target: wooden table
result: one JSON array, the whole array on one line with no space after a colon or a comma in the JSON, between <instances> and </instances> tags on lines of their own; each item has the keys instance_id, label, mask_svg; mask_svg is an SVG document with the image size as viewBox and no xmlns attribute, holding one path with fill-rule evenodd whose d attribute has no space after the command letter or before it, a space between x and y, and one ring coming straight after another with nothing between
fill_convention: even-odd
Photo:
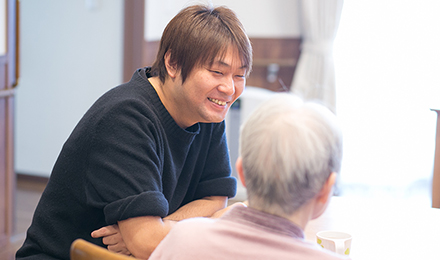
<instances>
[{"instance_id":1,"label":"wooden table","mask_svg":"<svg viewBox=\"0 0 440 260\"><path fill-rule=\"evenodd\" d=\"M333 197L328 208L324 214L317 219L310 222L306 228L305 232L307 240L315 242L316 240L315 236L318 231L327 230L336 230L350 233L353 237L352 246L350 256L353 260L408 259L418 259L422 260L433 259L440 260L440 242L438 238L440 237L440 209L432 208L425 208L410 206L405 201L389 200L378 200L343 197Z\"/></svg>"}]
</instances>

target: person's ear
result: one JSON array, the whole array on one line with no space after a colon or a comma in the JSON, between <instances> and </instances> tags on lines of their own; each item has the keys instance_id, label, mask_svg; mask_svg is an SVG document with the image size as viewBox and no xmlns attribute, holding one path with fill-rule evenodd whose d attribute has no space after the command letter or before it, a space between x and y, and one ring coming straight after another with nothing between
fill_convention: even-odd
<instances>
[{"instance_id":1,"label":"person's ear","mask_svg":"<svg viewBox=\"0 0 440 260\"><path fill-rule=\"evenodd\" d=\"M333 187L336 181L337 175L335 172L332 172L329 176L327 180L324 184L322 188L317 197L317 202L322 204L325 205L333 194Z\"/></svg>"},{"instance_id":2,"label":"person's ear","mask_svg":"<svg viewBox=\"0 0 440 260\"><path fill-rule=\"evenodd\" d=\"M236 162L236 168L240 182L242 183L243 187L246 187L245 182L245 180L243 170L242 159L243 158L239 157Z\"/></svg>"},{"instance_id":3,"label":"person's ear","mask_svg":"<svg viewBox=\"0 0 440 260\"><path fill-rule=\"evenodd\" d=\"M322 187L320 191L314 199L314 207L311 219L315 219L322 215L324 211L325 211L327 207L331 197L333 194L333 187L336 181L337 175L336 173L332 172L329 176L327 180Z\"/></svg>"},{"instance_id":4,"label":"person's ear","mask_svg":"<svg viewBox=\"0 0 440 260\"><path fill-rule=\"evenodd\" d=\"M177 64L171 62L171 52L169 51L168 50L164 57L165 65L168 75L173 79L177 77L178 73L178 71Z\"/></svg>"}]
</instances>

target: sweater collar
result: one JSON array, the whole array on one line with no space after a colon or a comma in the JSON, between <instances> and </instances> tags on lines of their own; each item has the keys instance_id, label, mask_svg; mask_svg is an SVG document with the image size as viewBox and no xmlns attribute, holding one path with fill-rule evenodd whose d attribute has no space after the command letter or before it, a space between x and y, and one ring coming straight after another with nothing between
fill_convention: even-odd
<instances>
[{"instance_id":1,"label":"sweater collar","mask_svg":"<svg viewBox=\"0 0 440 260\"><path fill-rule=\"evenodd\" d=\"M142 81L142 86L146 86L144 89L149 93L147 94L151 97L151 101L156 110L158 115L162 118L162 120L165 130L174 136L178 136L181 140L188 139L188 141L192 141L196 135L200 134L200 123L198 123L185 129L181 128L175 121L166 109L159 97L155 89L147 79L152 76L151 73L151 67L139 68L131 80L138 80Z\"/></svg>"}]
</instances>

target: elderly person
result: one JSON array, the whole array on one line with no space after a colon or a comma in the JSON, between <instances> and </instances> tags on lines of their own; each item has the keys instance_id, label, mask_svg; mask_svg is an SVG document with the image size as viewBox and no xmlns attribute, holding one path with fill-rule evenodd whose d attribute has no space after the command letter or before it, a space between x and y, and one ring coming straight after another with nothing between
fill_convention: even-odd
<instances>
[{"instance_id":1,"label":"elderly person","mask_svg":"<svg viewBox=\"0 0 440 260\"><path fill-rule=\"evenodd\" d=\"M219 219L205 218L195 218L182 221L176 224L168 235L159 245L153 253L150 260L187 259L281 259L321 260L342 259L343 257L321 248L317 245L305 241L303 231L309 221L321 215L325 210L332 194L332 189L341 166L342 148L342 135L334 115L323 106L314 103L304 102L291 94L277 94L257 109L242 126L240 137L240 156L235 165L243 185L247 187L248 207L234 204Z\"/></svg>"}]
</instances>

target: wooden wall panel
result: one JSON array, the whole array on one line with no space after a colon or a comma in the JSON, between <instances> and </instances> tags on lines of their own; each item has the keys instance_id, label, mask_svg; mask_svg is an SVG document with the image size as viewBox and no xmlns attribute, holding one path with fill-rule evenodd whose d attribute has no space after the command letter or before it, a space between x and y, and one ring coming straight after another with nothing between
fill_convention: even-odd
<instances>
[{"instance_id":1,"label":"wooden wall panel","mask_svg":"<svg viewBox=\"0 0 440 260\"><path fill-rule=\"evenodd\" d=\"M297 38L251 38L254 52L254 57L253 70L247 82L247 85L265 88L274 91L280 92L289 90L294 74L297 62L300 55L300 49L301 39ZM277 64L279 68L278 77L273 81L269 81L267 77L270 64Z\"/></svg>"}]
</instances>

